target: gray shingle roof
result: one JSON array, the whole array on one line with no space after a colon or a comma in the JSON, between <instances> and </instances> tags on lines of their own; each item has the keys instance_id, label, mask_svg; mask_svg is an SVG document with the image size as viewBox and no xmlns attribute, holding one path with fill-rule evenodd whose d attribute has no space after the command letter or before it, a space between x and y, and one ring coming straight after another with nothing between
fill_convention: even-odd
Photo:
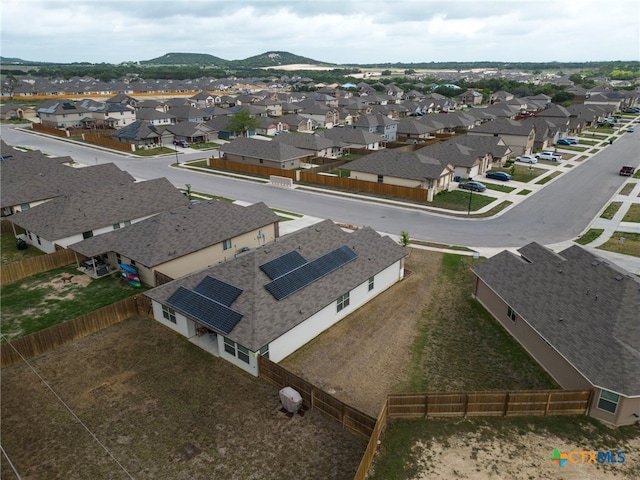
<instances>
[{"instance_id":1,"label":"gray shingle roof","mask_svg":"<svg viewBox=\"0 0 640 480\"><path fill-rule=\"evenodd\" d=\"M289 134L284 134L280 135L273 140L282 143L304 150L310 150L314 152L329 148L338 147L337 142L334 141L327 138L311 134L299 134L291 133Z\"/></svg>"},{"instance_id":2,"label":"gray shingle roof","mask_svg":"<svg viewBox=\"0 0 640 480\"><path fill-rule=\"evenodd\" d=\"M281 162L306 157L312 154L308 151L302 150L293 146L283 143L257 139L246 137L239 137L228 143L223 145L220 149L221 152L226 153L254 158Z\"/></svg>"},{"instance_id":3,"label":"gray shingle roof","mask_svg":"<svg viewBox=\"0 0 640 480\"><path fill-rule=\"evenodd\" d=\"M557 254L535 243L520 249L521 257L506 251L472 267L473 272L508 304L535 330L594 385L627 396L640 396L640 323L638 315L640 308L640 279L578 246L573 246Z\"/></svg>"},{"instance_id":4,"label":"gray shingle roof","mask_svg":"<svg viewBox=\"0 0 640 480\"><path fill-rule=\"evenodd\" d=\"M383 237L369 227L347 234L330 221L325 221L317 224L280 238L276 241L242 255L237 258L214 266L158 287L146 293L155 300L163 304L181 285L192 290L207 274L240 288L244 291L230 307L244 316L227 337L254 351L266 345L336 300L341 295L356 287L406 255L405 250L388 237ZM344 245L346 245L358 254L357 258L278 302L264 287L271 280L259 267L265 263L293 251L298 251L308 262Z\"/></svg>"},{"instance_id":5,"label":"gray shingle roof","mask_svg":"<svg viewBox=\"0 0 640 480\"><path fill-rule=\"evenodd\" d=\"M113 163L79 168L75 168L61 164L70 158L46 158L39 152L30 155L22 155L18 153L11 153L14 157L1 161L0 166L0 203L3 208L11 206L53 198L82 189L90 189L114 183L133 182L134 178L128 173L121 170Z\"/></svg>"},{"instance_id":6,"label":"gray shingle roof","mask_svg":"<svg viewBox=\"0 0 640 480\"><path fill-rule=\"evenodd\" d=\"M343 169L381 175L387 175L396 177L421 181L425 179L438 179L447 173L452 172L446 161L443 163L437 159L419 151L409 152L400 151L395 149L391 150L384 149L364 156L342 166Z\"/></svg>"},{"instance_id":7,"label":"gray shingle roof","mask_svg":"<svg viewBox=\"0 0 640 480\"><path fill-rule=\"evenodd\" d=\"M529 125L524 125L520 122L506 118L498 118L492 121L489 121L471 130L470 133L493 133L509 135L513 135L528 136L533 128Z\"/></svg>"},{"instance_id":8,"label":"gray shingle roof","mask_svg":"<svg viewBox=\"0 0 640 480\"><path fill-rule=\"evenodd\" d=\"M25 211L14 214L11 218L12 222L50 241L54 241L91 230L145 217L189 203L187 198L164 177L152 180L136 183L127 182L111 184L99 187L88 188L63 195Z\"/></svg>"},{"instance_id":9,"label":"gray shingle roof","mask_svg":"<svg viewBox=\"0 0 640 480\"><path fill-rule=\"evenodd\" d=\"M93 237L68 247L88 257L114 251L150 268L183 256L271 224L278 221L279 217L262 202L245 207L225 201L211 200L198 204L174 208L132 225L128 227Z\"/></svg>"},{"instance_id":10,"label":"gray shingle roof","mask_svg":"<svg viewBox=\"0 0 640 480\"><path fill-rule=\"evenodd\" d=\"M342 128L333 128L322 131L317 134L319 135L332 140L341 142L344 145L365 146L378 143L382 140L382 135L370 133L363 130L346 127Z\"/></svg>"}]
</instances>

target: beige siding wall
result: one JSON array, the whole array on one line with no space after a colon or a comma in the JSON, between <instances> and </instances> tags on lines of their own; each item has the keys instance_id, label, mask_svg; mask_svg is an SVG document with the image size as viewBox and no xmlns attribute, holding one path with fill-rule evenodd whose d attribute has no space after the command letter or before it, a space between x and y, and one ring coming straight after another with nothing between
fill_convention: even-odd
<instances>
[{"instance_id":1,"label":"beige siding wall","mask_svg":"<svg viewBox=\"0 0 640 480\"><path fill-rule=\"evenodd\" d=\"M633 416L634 413L640 416L640 397L629 398L620 396L619 402L615 414L612 414L607 411L599 409L598 406L601 389L596 389L591 404L589 415L611 424L618 425L630 425L638 422L640 419Z\"/></svg>"},{"instance_id":2,"label":"beige siding wall","mask_svg":"<svg viewBox=\"0 0 640 480\"><path fill-rule=\"evenodd\" d=\"M416 180L406 179L385 175L383 178L383 184L396 185L414 188L422 186L422 182ZM378 182L378 175L374 174L356 171L351 171L351 176L349 177L354 179L372 182Z\"/></svg>"},{"instance_id":3,"label":"beige siding wall","mask_svg":"<svg viewBox=\"0 0 640 480\"><path fill-rule=\"evenodd\" d=\"M222 243L219 243L157 266L155 270L174 279L233 258L243 247L254 248L272 241L276 238L276 224L270 224L260 229L256 229L231 239L232 247L224 251ZM258 235L260 230L264 233L264 238L259 238ZM155 285L153 282L148 284Z\"/></svg>"},{"instance_id":4,"label":"beige siding wall","mask_svg":"<svg viewBox=\"0 0 640 480\"><path fill-rule=\"evenodd\" d=\"M260 163L260 159L226 153L225 152L224 158L229 161L236 162L249 165L256 165L274 168L291 170L296 169L300 167L300 159L288 160L284 162L265 160L263 158L263 163Z\"/></svg>"}]
</instances>

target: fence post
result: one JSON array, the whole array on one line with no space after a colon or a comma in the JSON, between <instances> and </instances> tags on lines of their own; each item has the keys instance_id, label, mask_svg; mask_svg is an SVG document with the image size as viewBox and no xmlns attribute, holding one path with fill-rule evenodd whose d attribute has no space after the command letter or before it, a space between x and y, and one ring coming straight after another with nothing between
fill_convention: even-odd
<instances>
[{"instance_id":1,"label":"fence post","mask_svg":"<svg viewBox=\"0 0 640 480\"><path fill-rule=\"evenodd\" d=\"M311 391L311 405L310 407L313 411L315 404L315 389L312 388Z\"/></svg>"},{"instance_id":2,"label":"fence post","mask_svg":"<svg viewBox=\"0 0 640 480\"><path fill-rule=\"evenodd\" d=\"M428 394L425 394L425 405L424 418L428 418Z\"/></svg>"},{"instance_id":3,"label":"fence post","mask_svg":"<svg viewBox=\"0 0 640 480\"><path fill-rule=\"evenodd\" d=\"M467 415L468 403L468 394L465 393L464 402L464 406L463 417L465 417L465 419Z\"/></svg>"},{"instance_id":4,"label":"fence post","mask_svg":"<svg viewBox=\"0 0 640 480\"><path fill-rule=\"evenodd\" d=\"M548 414L549 409L551 400L551 396L552 394L553 393L549 392L545 410L544 415L545 416L549 415Z\"/></svg>"},{"instance_id":5,"label":"fence post","mask_svg":"<svg viewBox=\"0 0 640 480\"><path fill-rule=\"evenodd\" d=\"M503 410L503 416L506 416L507 414L510 397L509 393L506 393L504 405Z\"/></svg>"}]
</instances>

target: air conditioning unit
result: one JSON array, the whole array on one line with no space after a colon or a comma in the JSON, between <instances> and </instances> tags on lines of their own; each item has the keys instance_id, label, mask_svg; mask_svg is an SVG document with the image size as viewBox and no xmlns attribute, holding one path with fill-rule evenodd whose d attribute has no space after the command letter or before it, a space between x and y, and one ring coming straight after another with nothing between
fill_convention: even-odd
<instances>
[{"instance_id":1,"label":"air conditioning unit","mask_svg":"<svg viewBox=\"0 0 640 480\"><path fill-rule=\"evenodd\" d=\"M279 391L280 400L285 410L290 413L297 413L302 405L302 398L298 392L294 389L290 387L285 387Z\"/></svg>"}]
</instances>

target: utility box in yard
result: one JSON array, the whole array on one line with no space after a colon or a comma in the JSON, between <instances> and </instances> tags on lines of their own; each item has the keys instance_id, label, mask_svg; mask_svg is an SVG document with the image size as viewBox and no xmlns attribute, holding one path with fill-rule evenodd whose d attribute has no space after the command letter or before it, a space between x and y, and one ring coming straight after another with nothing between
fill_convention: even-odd
<instances>
[{"instance_id":1,"label":"utility box in yard","mask_svg":"<svg viewBox=\"0 0 640 480\"><path fill-rule=\"evenodd\" d=\"M302 398L297 391L290 387L285 387L279 391L280 400L285 410L290 413L297 413L302 405Z\"/></svg>"}]
</instances>

